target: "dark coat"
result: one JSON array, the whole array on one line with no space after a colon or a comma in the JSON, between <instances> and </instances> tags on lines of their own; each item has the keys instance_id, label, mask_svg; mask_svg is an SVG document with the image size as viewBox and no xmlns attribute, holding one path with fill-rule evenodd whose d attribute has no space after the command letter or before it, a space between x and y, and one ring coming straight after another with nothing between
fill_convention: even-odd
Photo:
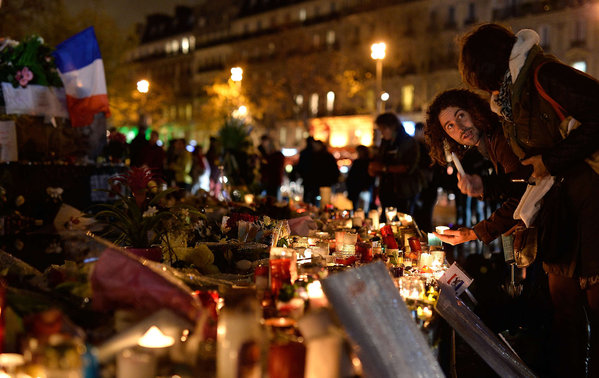
<instances>
[{"instance_id":1,"label":"dark coat","mask_svg":"<svg viewBox=\"0 0 599 378\"><path fill-rule=\"evenodd\" d=\"M599 176L583 160L599 149L599 81L544 54L539 46L534 46L512 87L512 102L513 122L504 124L504 130L515 152L521 157L541 154L545 166L561 185L555 185L544 198L555 197L555 201L545 200L537 219L540 223L541 233L547 240L541 240L539 255L544 262L545 269L549 272L570 277L587 277L599 274L599 253L597 253L596 238L599 233L599 223L595 220L599 212ZM573 117L582 123L563 140L559 132L560 120L550 104L540 96L534 84L535 67L547 61L539 71L538 80L545 91ZM560 216L554 215L552 220L547 218L549 205L558 202Z\"/></svg>"},{"instance_id":2,"label":"dark coat","mask_svg":"<svg viewBox=\"0 0 599 378\"><path fill-rule=\"evenodd\" d=\"M517 223L513 218L513 214L525 189L525 185L512 183L510 179L521 178L527 179L531 173L531 168L523 166L510 147L501 130L497 130L485 136L487 156L494 166L495 174L482 177L485 200L497 200L502 201L502 205L487 219L476 224L473 229L478 238L487 244L507 231Z\"/></svg>"}]
</instances>

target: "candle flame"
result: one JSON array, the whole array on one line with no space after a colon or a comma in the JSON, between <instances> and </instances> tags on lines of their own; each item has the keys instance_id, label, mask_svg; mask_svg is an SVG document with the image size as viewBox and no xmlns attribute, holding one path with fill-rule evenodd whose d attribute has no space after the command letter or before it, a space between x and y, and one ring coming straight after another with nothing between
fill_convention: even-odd
<instances>
[{"instance_id":1,"label":"candle flame","mask_svg":"<svg viewBox=\"0 0 599 378\"><path fill-rule=\"evenodd\" d=\"M148 348L162 348L172 346L174 343L174 338L170 336L164 335L160 329L156 326L152 326L138 341L138 345Z\"/></svg>"}]
</instances>

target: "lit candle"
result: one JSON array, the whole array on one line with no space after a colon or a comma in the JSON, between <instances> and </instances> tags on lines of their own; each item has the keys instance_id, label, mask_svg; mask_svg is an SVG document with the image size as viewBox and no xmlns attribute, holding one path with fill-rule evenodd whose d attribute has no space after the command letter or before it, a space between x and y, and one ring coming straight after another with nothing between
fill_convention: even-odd
<instances>
[{"instance_id":1,"label":"lit candle","mask_svg":"<svg viewBox=\"0 0 599 378\"><path fill-rule=\"evenodd\" d=\"M163 334L158 327L152 326L138 341L138 345L147 348L164 348L172 346L174 343L174 338Z\"/></svg>"},{"instance_id":2,"label":"lit candle","mask_svg":"<svg viewBox=\"0 0 599 378\"><path fill-rule=\"evenodd\" d=\"M435 229L438 234L442 235L447 230L449 230L449 227L447 226L436 226L436 228Z\"/></svg>"},{"instance_id":3,"label":"lit candle","mask_svg":"<svg viewBox=\"0 0 599 378\"><path fill-rule=\"evenodd\" d=\"M307 285L307 290L311 308L316 309L314 308L327 307L328 303L327 299L322 289L320 281L315 281Z\"/></svg>"}]
</instances>

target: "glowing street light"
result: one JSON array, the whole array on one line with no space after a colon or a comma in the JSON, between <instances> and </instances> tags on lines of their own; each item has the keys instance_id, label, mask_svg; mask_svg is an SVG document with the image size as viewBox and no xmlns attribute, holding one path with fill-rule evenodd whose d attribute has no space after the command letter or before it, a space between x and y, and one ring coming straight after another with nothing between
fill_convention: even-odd
<instances>
[{"instance_id":1,"label":"glowing street light","mask_svg":"<svg viewBox=\"0 0 599 378\"><path fill-rule=\"evenodd\" d=\"M146 117L145 110L147 98L147 94L149 91L150 83L147 79L143 79L137 82L137 91L142 95L140 107L139 112L139 122L140 126L147 126L148 122L147 115Z\"/></svg>"},{"instance_id":2,"label":"glowing street light","mask_svg":"<svg viewBox=\"0 0 599 378\"><path fill-rule=\"evenodd\" d=\"M381 100L380 95L382 91L382 62L386 55L386 43L382 42L371 44L371 58L376 61L376 84L377 112L381 114L383 110L382 107L383 102Z\"/></svg>"},{"instance_id":3,"label":"glowing street light","mask_svg":"<svg viewBox=\"0 0 599 378\"><path fill-rule=\"evenodd\" d=\"M234 67L230 69L231 75L231 80L235 82L241 82L243 77L243 69L240 67Z\"/></svg>"},{"instance_id":4,"label":"glowing street light","mask_svg":"<svg viewBox=\"0 0 599 378\"><path fill-rule=\"evenodd\" d=\"M137 82L137 91L143 94L148 93L150 84L148 80L143 79Z\"/></svg>"}]
</instances>

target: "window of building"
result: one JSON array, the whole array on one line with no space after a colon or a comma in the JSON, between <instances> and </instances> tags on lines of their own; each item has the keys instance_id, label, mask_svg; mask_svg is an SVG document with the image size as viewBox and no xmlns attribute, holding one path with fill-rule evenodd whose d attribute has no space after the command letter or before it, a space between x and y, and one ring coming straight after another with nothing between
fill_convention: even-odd
<instances>
[{"instance_id":1,"label":"window of building","mask_svg":"<svg viewBox=\"0 0 599 378\"><path fill-rule=\"evenodd\" d=\"M281 127L280 130L279 139L280 145L285 146L287 141L287 130L285 127Z\"/></svg>"},{"instance_id":2,"label":"window of building","mask_svg":"<svg viewBox=\"0 0 599 378\"><path fill-rule=\"evenodd\" d=\"M187 121L191 121L192 117L192 105L191 103L187 103L185 107L185 117Z\"/></svg>"},{"instance_id":3,"label":"window of building","mask_svg":"<svg viewBox=\"0 0 599 378\"><path fill-rule=\"evenodd\" d=\"M473 23L476 19L476 9L475 4L476 3L472 2L468 4L468 8L467 23Z\"/></svg>"},{"instance_id":4,"label":"window of building","mask_svg":"<svg viewBox=\"0 0 599 378\"><path fill-rule=\"evenodd\" d=\"M329 91L328 93L327 91L326 109L329 113L333 112L334 108L335 94L333 91Z\"/></svg>"},{"instance_id":5,"label":"window of building","mask_svg":"<svg viewBox=\"0 0 599 378\"><path fill-rule=\"evenodd\" d=\"M583 20L578 20L575 22L574 29L574 36L573 41L578 42L582 42L586 40L586 22Z\"/></svg>"},{"instance_id":6,"label":"window of building","mask_svg":"<svg viewBox=\"0 0 599 378\"><path fill-rule=\"evenodd\" d=\"M175 40L171 41L171 52L174 53L178 53L179 49L179 42L178 40Z\"/></svg>"},{"instance_id":7,"label":"window of building","mask_svg":"<svg viewBox=\"0 0 599 378\"><path fill-rule=\"evenodd\" d=\"M326 41L328 45L333 45L335 42L336 37L335 32L334 30L328 30L326 36Z\"/></svg>"},{"instance_id":8,"label":"window of building","mask_svg":"<svg viewBox=\"0 0 599 378\"><path fill-rule=\"evenodd\" d=\"M270 22L271 26L276 26L277 22L277 20L276 15L272 15L270 19Z\"/></svg>"},{"instance_id":9,"label":"window of building","mask_svg":"<svg viewBox=\"0 0 599 378\"><path fill-rule=\"evenodd\" d=\"M187 54L189 51L189 39L185 37L186 38L182 38L181 43L181 47L182 53Z\"/></svg>"},{"instance_id":10,"label":"window of building","mask_svg":"<svg viewBox=\"0 0 599 378\"><path fill-rule=\"evenodd\" d=\"M319 47L320 43L320 35L318 34L314 34L313 37L313 46L315 47Z\"/></svg>"},{"instance_id":11,"label":"window of building","mask_svg":"<svg viewBox=\"0 0 599 378\"><path fill-rule=\"evenodd\" d=\"M550 46L549 27L548 25L541 25L540 27L539 25L538 33L540 37L540 43L543 48Z\"/></svg>"},{"instance_id":12,"label":"window of building","mask_svg":"<svg viewBox=\"0 0 599 378\"><path fill-rule=\"evenodd\" d=\"M275 48L275 43L271 42L268 45L268 49L270 54L272 54L275 52L276 46Z\"/></svg>"},{"instance_id":13,"label":"window of building","mask_svg":"<svg viewBox=\"0 0 599 378\"><path fill-rule=\"evenodd\" d=\"M454 6L450 6L448 9L448 20L447 18L448 25L454 25L456 24L455 19L455 8Z\"/></svg>"},{"instance_id":14,"label":"window of building","mask_svg":"<svg viewBox=\"0 0 599 378\"><path fill-rule=\"evenodd\" d=\"M304 21L306 20L307 16L307 14L306 9L302 8L299 12L299 20L303 22Z\"/></svg>"},{"instance_id":15,"label":"window of building","mask_svg":"<svg viewBox=\"0 0 599 378\"><path fill-rule=\"evenodd\" d=\"M295 101L297 105L301 108L303 106L304 100L303 95L299 94L295 96Z\"/></svg>"},{"instance_id":16,"label":"window of building","mask_svg":"<svg viewBox=\"0 0 599 378\"><path fill-rule=\"evenodd\" d=\"M262 28L262 20L257 20L256 23L256 28L257 30L261 30Z\"/></svg>"},{"instance_id":17,"label":"window of building","mask_svg":"<svg viewBox=\"0 0 599 378\"><path fill-rule=\"evenodd\" d=\"M586 61L582 60L580 60L573 63L572 62L572 67L580 71L585 72L587 71L587 65Z\"/></svg>"},{"instance_id":18,"label":"window of building","mask_svg":"<svg viewBox=\"0 0 599 378\"><path fill-rule=\"evenodd\" d=\"M171 50L171 43L169 42L168 41L165 45L165 50L166 54L170 54Z\"/></svg>"},{"instance_id":19,"label":"window of building","mask_svg":"<svg viewBox=\"0 0 599 378\"><path fill-rule=\"evenodd\" d=\"M401 90L402 94L402 110L408 112L413 110L414 106L414 85L404 85Z\"/></svg>"},{"instance_id":20,"label":"window of building","mask_svg":"<svg viewBox=\"0 0 599 378\"><path fill-rule=\"evenodd\" d=\"M319 97L317 93L313 93L310 98L310 113L315 116L316 115L318 114L318 107Z\"/></svg>"},{"instance_id":21,"label":"window of building","mask_svg":"<svg viewBox=\"0 0 599 378\"><path fill-rule=\"evenodd\" d=\"M194 36L190 36L189 39L189 41L190 49L193 50L195 49L196 42L196 38Z\"/></svg>"},{"instance_id":22,"label":"window of building","mask_svg":"<svg viewBox=\"0 0 599 378\"><path fill-rule=\"evenodd\" d=\"M320 9L318 5L315 5L313 10L314 14L315 17L319 16L320 12Z\"/></svg>"}]
</instances>

